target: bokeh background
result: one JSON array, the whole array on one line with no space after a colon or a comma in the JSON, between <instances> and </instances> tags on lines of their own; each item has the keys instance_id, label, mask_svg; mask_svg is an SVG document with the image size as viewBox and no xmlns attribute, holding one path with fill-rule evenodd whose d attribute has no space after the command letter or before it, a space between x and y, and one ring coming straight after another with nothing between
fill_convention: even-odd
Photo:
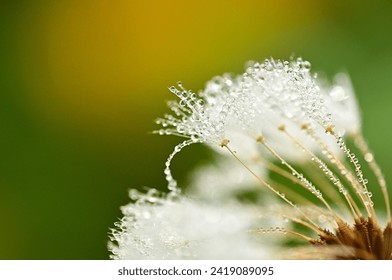
<instances>
[{"instance_id":1,"label":"bokeh background","mask_svg":"<svg viewBox=\"0 0 392 280\"><path fill-rule=\"evenodd\" d=\"M391 107L392 101L392 5L390 1L330 1L299 0L253 1L246 0L210 1L134 1L130 0L27 1L2 0L0 4L0 259L108 259L106 246L108 230L120 216L119 206L128 203L127 191L131 188L165 187L163 171L164 161L178 139L150 134L155 128L153 120L167 111L165 101L172 98L167 88L180 80L189 88L198 91L212 76L226 72L241 73L247 60L263 60L267 57L288 58L294 54L311 61L315 71L321 71L331 78L334 72L345 71L350 74L362 108L364 132L382 167L388 182L392 183ZM173 162L175 176L184 181L186 171L209 156L205 151L196 147L186 151Z\"/></svg>"}]
</instances>

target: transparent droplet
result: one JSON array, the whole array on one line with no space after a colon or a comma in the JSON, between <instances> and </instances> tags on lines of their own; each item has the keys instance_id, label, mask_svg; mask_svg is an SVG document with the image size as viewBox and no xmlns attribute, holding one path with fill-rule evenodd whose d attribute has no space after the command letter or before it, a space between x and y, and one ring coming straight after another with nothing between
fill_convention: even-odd
<instances>
[{"instance_id":1,"label":"transparent droplet","mask_svg":"<svg viewBox=\"0 0 392 280\"><path fill-rule=\"evenodd\" d=\"M364 157L364 158L366 162L370 162L373 161L373 154L371 153L366 153Z\"/></svg>"}]
</instances>

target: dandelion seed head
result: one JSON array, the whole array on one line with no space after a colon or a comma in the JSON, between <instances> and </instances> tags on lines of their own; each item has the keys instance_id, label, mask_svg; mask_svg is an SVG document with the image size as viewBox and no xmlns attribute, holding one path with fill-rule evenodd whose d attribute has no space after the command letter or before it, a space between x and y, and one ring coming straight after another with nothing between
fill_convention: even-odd
<instances>
[{"instance_id":1,"label":"dandelion seed head","mask_svg":"<svg viewBox=\"0 0 392 280\"><path fill-rule=\"evenodd\" d=\"M315 257L341 259L392 259L392 227L389 197L385 180L361 133L361 123L359 111L353 90L347 75L339 73L331 84L311 73L311 63L300 58L285 61L270 58L261 63L255 62L249 63L244 73L239 75L224 74L213 78L206 85L205 89L197 93L185 88L181 82L169 89L178 99L167 103L172 112L155 121L163 127L156 132L161 135L175 135L186 139L177 145L166 161L164 171L170 192L164 195L152 189L145 194L131 190L130 197L135 201L122 208L124 216L112 231L110 247L114 259L169 259L262 258L276 249L275 242L266 247L260 243L259 235L283 235L307 242L308 245L290 253L286 257L308 258ZM182 194L170 170L173 159L182 149L196 143L203 143L219 154L218 160L194 173L189 188ZM380 226L372 199L376 180L384 197L386 213L386 226ZM242 201L237 194L242 191L254 191L254 187L266 190L257 195L255 200ZM362 163L367 163L375 176L373 183L369 182L362 169ZM360 153L359 157L349 146L353 143ZM262 208L257 203L270 204Z\"/></svg>"}]
</instances>

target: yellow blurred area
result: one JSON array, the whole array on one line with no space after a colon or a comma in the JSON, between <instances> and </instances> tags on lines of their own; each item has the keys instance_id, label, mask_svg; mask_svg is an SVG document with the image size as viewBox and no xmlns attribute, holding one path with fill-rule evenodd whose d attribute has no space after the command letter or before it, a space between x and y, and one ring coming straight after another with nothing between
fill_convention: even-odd
<instances>
[{"instance_id":1,"label":"yellow blurred area","mask_svg":"<svg viewBox=\"0 0 392 280\"><path fill-rule=\"evenodd\" d=\"M144 129L146 121L150 122L152 108L162 107L163 101L168 98L166 87L181 79L194 86L194 76L200 76L205 80L213 75L220 74L219 69L238 70L246 60L254 58L255 48L263 55L263 47L270 46L274 38L284 29L314 24L322 18L323 2L313 1L189 1L56 1L34 14L27 15L21 25L30 29L19 38L22 46L33 46L23 51L24 71L24 79L29 89L31 103L43 118L62 123L70 123L74 126L88 126L89 130L96 128L103 132L115 133L131 125L135 128ZM233 61L238 64L232 68ZM278 44L276 48L283 48Z\"/></svg>"}]
</instances>

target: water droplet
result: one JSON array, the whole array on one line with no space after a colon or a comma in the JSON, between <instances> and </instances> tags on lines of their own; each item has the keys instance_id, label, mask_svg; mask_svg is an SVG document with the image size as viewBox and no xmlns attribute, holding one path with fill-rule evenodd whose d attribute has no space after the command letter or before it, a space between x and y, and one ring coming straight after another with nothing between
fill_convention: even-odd
<instances>
[{"instance_id":1,"label":"water droplet","mask_svg":"<svg viewBox=\"0 0 392 280\"><path fill-rule=\"evenodd\" d=\"M179 91L176 87L172 86L170 87L169 88L169 89L172 93L177 94Z\"/></svg>"},{"instance_id":2,"label":"water droplet","mask_svg":"<svg viewBox=\"0 0 392 280\"><path fill-rule=\"evenodd\" d=\"M366 153L364 157L364 158L366 162L370 162L373 161L374 157L373 159L373 154L371 153Z\"/></svg>"},{"instance_id":3,"label":"water droplet","mask_svg":"<svg viewBox=\"0 0 392 280\"><path fill-rule=\"evenodd\" d=\"M311 66L310 62L306 61L303 61L301 65L302 67L303 68L307 70L309 70Z\"/></svg>"},{"instance_id":4,"label":"water droplet","mask_svg":"<svg viewBox=\"0 0 392 280\"><path fill-rule=\"evenodd\" d=\"M204 106L205 103L204 100L200 99L197 101L197 105L202 106Z\"/></svg>"}]
</instances>

